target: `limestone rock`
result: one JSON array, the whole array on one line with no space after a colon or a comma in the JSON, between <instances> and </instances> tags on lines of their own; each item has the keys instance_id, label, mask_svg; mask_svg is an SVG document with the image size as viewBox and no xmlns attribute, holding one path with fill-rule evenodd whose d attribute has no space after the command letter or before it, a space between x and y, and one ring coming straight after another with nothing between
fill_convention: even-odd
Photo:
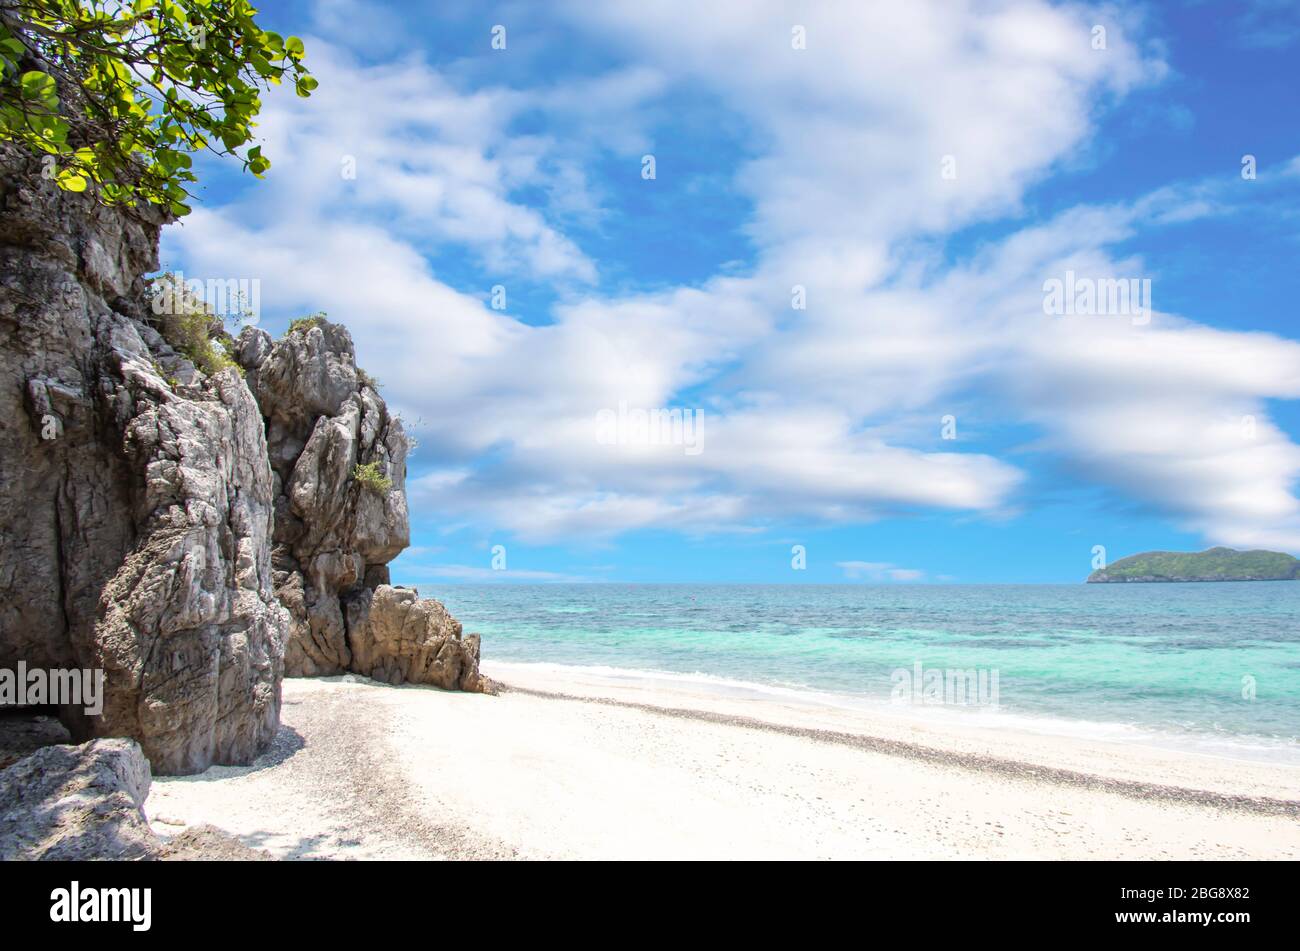
<instances>
[{"instance_id":1,"label":"limestone rock","mask_svg":"<svg viewBox=\"0 0 1300 951\"><path fill-rule=\"evenodd\" d=\"M331 675L354 669L342 599L386 578L385 565L409 544L409 523L404 488L408 442L399 419L393 417L372 385L356 370L353 343L345 328L316 318L274 341L262 330L247 327L237 341L236 356L245 367L265 421L271 463L276 472L275 586L292 619L285 655L286 673L291 676ZM373 467L390 485L370 488L353 477L358 465Z\"/></svg>"},{"instance_id":2,"label":"limestone rock","mask_svg":"<svg viewBox=\"0 0 1300 951\"><path fill-rule=\"evenodd\" d=\"M420 599L415 591L390 587L387 564L410 543L404 482L409 444L399 419L391 415L371 380L356 368L353 342L345 329L319 317L296 323L280 341L255 328L245 328L234 348L264 415L271 463L276 472L275 587L292 620L284 658L287 676L329 675L351 671L394 684L408 682L469 691L488 690L489 682L478 673L479 645L477 634L462 638L461 626L438 601ZM356 478L357 465L371 468L389 484L366 484Z\"/></svg>"},{"instance_id":3,"label":"limestone rock","mask_svg":"<svg viewBox=\"0 0 1300 951\"><path fill-rule=\"evenodd\" d=\"M0 142L0 522L0 667L101 668L105 676L104 712L90 718L74 707L59 712L74 742L109 736L134 738L157 774L196 773L213 764L247 763L270 744L278 726L282 674L341 674L353 663L344 600L387 582L386 564L410 542L404 485L408 439L367 377L357 371L348 331L322 320L297 328L280 341L251 329L231 348L247 375L202 358L207 374L162 335L175 336L153 311L142 275L156 271L161 216L151 209L104 208L87 195L64 192L42 177L38 160ZM376 477L357 480L358 464ZM391 668L417 670L416 660Z\"/></svg>"},{"instance_id":4,"label":"limestone rock","mask_svg":"<svg viewBox=\"0 0 1300 951\"><path fill-rule=\"evenodd\" d=\"M429 684L440 688L489 693L489 683L478 671L480 642L477 634L462 637L462 626L437 600L420 598L417 591L384 584L373 590L364 589L347 600L347 624L353 671L383 682Z\"/></svg>"},{"instance_id":5,"label":"limestone rock","mask_svg":"<svg viewBox=\"0 0 1300 951\"><path fill-rule=\"evenodd\" d=\"M57 719L22 709L0 708L0 771L43 747L68 743L70 739L68 731Z\"/></svg>"},{"instance_id":6,"label":"limestone rock","mask_svg":"<svg viewBox=\"0 0 1300 951\"><path fill-rule=\"evenodd\" d=\"M127 860L153 857L161 845L141 810L151 784L150 766L137 743L126 739L107 739L76 746L48 746L0 772L0 861L31 860Z\"/></svg>"},{"instance_id":7,"label":"limestone rock","mask_svg":"<svg viewBox=\"0 0 1300 951\"><path fill-rule=\"evenodd\" d=\"M278 726L283 645L289 617L274 595L270 546L276 483L268 464L261 412L234 368L206 377L155 330L142 275L156 269L159 218L96 205L88 196L63 192L39 175L39 164L4 146L0 149L0 440L0 666L104 668L106 702L101 716L90 718L71 708L60 712L76 741L112 735L134 737L158 773L195 773L214 763L246 763L270 742Z\"/></svg>"}]
</instances>

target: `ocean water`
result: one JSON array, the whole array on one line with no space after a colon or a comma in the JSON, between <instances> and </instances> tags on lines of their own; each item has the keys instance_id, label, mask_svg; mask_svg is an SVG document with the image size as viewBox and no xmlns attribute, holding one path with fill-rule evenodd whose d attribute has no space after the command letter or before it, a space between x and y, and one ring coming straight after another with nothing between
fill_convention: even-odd
<instances>
[{"instance_id":1,"label":"ocean water","mask_svg":"<svg viewBox=\"0 0 1300 951\"><path fill-rule=\"evenodd\" d=\"M483 659L633 671L762 690L814 692L850 704L901 704L942 713L1045 730L1161 743L1217 753L1300 763L1300 582L1075 585L452 585L436 593L469 630L483 634ZM959 703L915 703L909 682L919 662L924 670L971 669L997 673L996 710L989 690Z\"/></svg>"}]
</instances>

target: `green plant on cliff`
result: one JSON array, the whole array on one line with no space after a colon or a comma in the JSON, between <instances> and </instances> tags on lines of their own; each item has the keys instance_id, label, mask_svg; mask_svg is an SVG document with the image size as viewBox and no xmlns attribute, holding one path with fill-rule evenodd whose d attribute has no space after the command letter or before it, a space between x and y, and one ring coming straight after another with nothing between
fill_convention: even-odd
<instances>
[{"instance_id":1,"label":"green plant on cliff","mask_svg":"<svg viewBox=\"0 0 1300 951\"><path fill-rule=\"evenodd\" d=\"M189 185L195 182L191 154L201 151L238 156L246 170L259 177L271 166L258 145L243 149L251 142L262 91L287 80L300 96L309 96L317 84L303 63L303 41L261 29L254 18L259 12L248 0L0 0L0 141L16 142L45 157L44 172L67 191L92 190L104 203L133 205L142 200L164 207L177 216L188 213Z\"/></svg>"},{"instance_id":2,"label":"green plant on cliff","mask_svg":"<svg viewBox=\"0 0 1300 951\"><path fill-rule=\"evenodd\" d=\"M359 463L354 466L353 477L363 488L380 496L387 494L392 489L392 481L380 471L380 464L377 460L364 464Z\"/></svg>"},{"instance_id":3,"label":"green plant on cliff","mask_svg":"<svg viewBox=\"0 0 1300 951\"><path fill-rule=\"evenodd\" d=\"M301 331L306 331L324 324L327 316L325 312L321 311L306 317L298 318L291 321L287 330L286 335Z\"/></svg>"},{"instance_id":4,"label":"green plant on cliff","mask_svg":"<svg viewBox=\"0 0 1300 951\"><path fill-rule=\"evenodd\" d=\"M243 376L245 372L230 355L235 343L212 311L190 292L188 288L171 273L167 272L153 279L150 290L153 310L159 321L159 328L162 335L177 351L185 355L202 372L212 375L228 368L234 368Z\"/></svg>"}]
</instances>

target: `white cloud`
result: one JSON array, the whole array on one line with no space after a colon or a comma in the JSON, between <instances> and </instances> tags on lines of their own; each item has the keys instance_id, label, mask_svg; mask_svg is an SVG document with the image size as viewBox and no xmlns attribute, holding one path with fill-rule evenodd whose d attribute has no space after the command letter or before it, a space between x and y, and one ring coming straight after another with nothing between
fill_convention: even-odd
<instances>
[{"instance_id":1,"label":"white cloud","mask_svg":"<svg viewBox=\"0 0 1300 951\"><path fill-rule=\"evenodd\" d=\"M529 540L602 539L647 526L682 532L751 531L778 519L864 521L918 508L1004 515L1025 477L1012 462L937 439L939 417L977 390L989 412L1042 434L1034 448L1055 454L1083 479L1172 514L1213 540L1300 548L1297 447L1268 419L1266 400L1300 395L1300 346L1272 336L1212 331L1158 312L1150 326L1043 315L1042 281L1062 273L1145 276L1142 261L1116 258L1110 249L1142 228L1222 212L1228 199L1210 189L1168 188L1126 207L1079 208L1004 238L961 266L943 266L931 239L963 224L1017 213L1026 188L1087 149L1096 111L1110 99L1163 75L1163 63L1134 43L1141 25L1112 11L1034 2L917 2L882 6L747 4L559 5L575 30L615 46L625 63L607 74L527 89L458 86L417 58L366 68L321 40L310 44L322 90L309 100L275 97L263 120L274 171L247 202L197 213L166 239L192 272L262 276L264 297L305 310L322 308L353 330L360 356L413 426L435 468L410 482L415 511L505 529ZM585 161L608 151L630 156L654 147L644 113L676 85L714 97L749 129L751 158L735 170L735 183L754 204L749 230L761 253L749 272L639 295L601 293L598 264L563 232L566 219L599 220L601 191ZM556 283L564 293L547 326L528 325L445 283L430 262L439 247L469 247L485 270ZM623 403L646 408L689 405L704 411L705 451L692 457L674 445L602 445L595 437L596 413ZM511 136L510 121L530 108L555 117L552 133ZM1090 26L1101 16L1110 26L1107 51L1091 49ZM1244 415L1255 416L1254 440L1245 446L1233 433ZM789 49L791 23L808 26L808 50ZM807 287L808 310L790 310L791 285ZM356 182L339 178L342 155L357 158ZM547 195L541 205L514 200L524 186ZM957 180L940 176L943 156L956 157Z\"/></svg>"},{"instance_id":2,"label":"white cloud","mask_svg":"<svg viewBox=\"0 0 1300 951\"><path fill-rule=\"evenodd\" d=\"M1141 56L1129 33L1138 34L1138 24L1110 9L1097 12L1036 2L789 3L784 0L753 0L702 5L691 0L670 0L652 5L600 4L571 0L557 6L576 27L621 46L688 84L700 83L749 120L765 152L739 171L740 183L757 201L752 231L764 245L780 245L783 253L805 241L820 250L838 244L867 249L920 232L949 229L982 213L1013 208L1026 187L1085 141L1097 100L1164 74L1161 60ZM1090 31L1101 15L1109 26L1107 50L1093 50ZM957 180L941 178L941 161L948 154L957 159ZM807 49L792 49L792 25L806 28Z\"/></svg>"},{"instance_id":3,"label":"white cloud","mask_svg":"<svg viewBox=\"0 0 1300 951\"><path fill-rule=\"evenodd\" d=\"M311 68L320 85L309 100L290 96L269 96L259 123L265 151L274 163L274 187L259 189L256 200L240 207L240 217L262 225L327 226L356 219L382 222L386 231L430 250L430 242L464 245L481 254L486 267L507 277L521 272L535 278L594 281L595 265L569 240L548 224L539 211L509 199L513 190L535 184L549 184L546 140L506 135L505 128L533 100L504 88L459 93L445 78L414 56L375 66L360 65L350 54L324 41L310 37Z\"/></svg>"},{"instance_id":4,"label":"white cloud","mask_svg":"<svg viewBox=\"0 0 1300 951\"><path fill-rule=\"evenodd\" d=\"M925 574L924 570L898 567L890 563L858 561L836 562L836 567L841 568L846 578L858 580L907 582L923 580Z\"/></svg>"}]
</instances>

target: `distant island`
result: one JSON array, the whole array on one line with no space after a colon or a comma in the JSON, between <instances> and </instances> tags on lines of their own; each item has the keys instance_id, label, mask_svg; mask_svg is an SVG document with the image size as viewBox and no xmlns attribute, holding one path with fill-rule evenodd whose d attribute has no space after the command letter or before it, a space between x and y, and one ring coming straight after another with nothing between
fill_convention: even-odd
<instances>
[{"instance_id":1,"label":"distant island","mask_svg":"<svg viewBox=\"0 0 1300 951\"><path fill-rule=\"evenodd\" d=\"M1122 558L1105 568L1094 571L1087 579L1088 583L1227 582L1234 581L1271 581L1300 579L1300 560L1288 554L1263 550L1239 551L1224 547L1215 547L1199 553L1156 551L1137 554Z\"/></svg>"}]
</instances>

